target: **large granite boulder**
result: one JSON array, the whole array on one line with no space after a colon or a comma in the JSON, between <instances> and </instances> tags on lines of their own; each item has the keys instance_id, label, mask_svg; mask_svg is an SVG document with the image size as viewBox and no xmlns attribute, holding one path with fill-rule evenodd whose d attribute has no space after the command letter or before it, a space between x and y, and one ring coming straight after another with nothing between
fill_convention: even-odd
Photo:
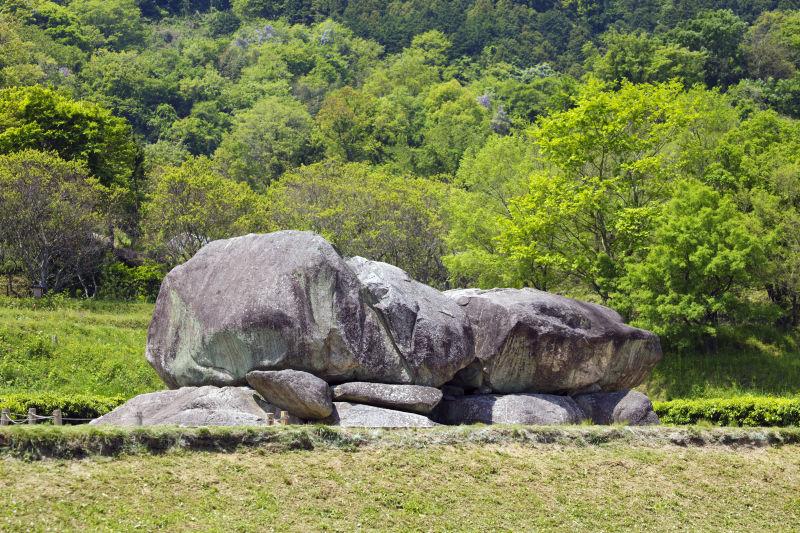
<instances>
[{"instance_id":1,"label":"large granite boulder","mask_svg":"<svg viewBox=\"0 0 800 533\"><path fill-rule=\"evenodd\" d=\"M645 394L635 391L620 391L609 393L593 393L577 395L574 399L581 409L593 423L605 425L614 424L641 425L659 425L659 419L650 400Z\"/></svg>"},{"instance_id":2,"label":"large granite boulder","mask_svg":"<svg viewBox=\"0 0 800 533\"><path fill-rule=\"evenodd\" d=\"M442 391L436 388L416 385L405 385L358 382L350 382L333 387L333 399L339 401L362 403L387 408L424 414L429 414L442 399Z\"/></svg>"},{"instance_id":3,"label":"large granite boulder","mask_svg":"<svg viewBox=\"0 0 800 533\"><path fill-rule=\"evenodd\" d=\"M246 377L248 384L270 403L301 419L321 419L330 416L333 410L332 396L330 388L325 381L307 372L292 370L282 370L280 371L255 371L248 373Z\"/></svg>"},{"instance_id":4,"label":"large granite boulder","mask_svg":"<svg viewBox=\"0 0 800 533\"><path fill-rule=\"evenodd\" d=\"M568 396L540 394L510 394L506 395L478 394L452 399L445 399L440 404L433 419L445 424L471 424L475 423L494 424L555 425L566 424L579 424L585 419L585 415L574 400Z\"/></svg>"},{"instance_id":5,"label":"large granite boulder","mask_svg":"<svg viewBox=\"0 0 800 533\"><path fill-rule=\"evenodd\" d=\"M334 402L334 410L331 416L322 423L344 427L398 428L419 427L433 427L438 425L430 419L422 415L363 404L355 404L347 402Z\"/></svg>"},{"instance_id":6,"label":"large granite boulder","mask_svg":"<svg viewBox=\"0 0 800 533\"><path fill-rule=\"evenodd\" d=\"M395 346L408 366L416 384L438 386L449 380L454 374L472 361L474 352L472 334L468 318L463 308L438 290L411 279L405 271L390 264L354 257L347 261L365 288L371 306L379 312Z\"/></svg>"},{"instance_id":7,"label":"large granite boulder","mask_svg":"<svg viewBox=\"0 0 800 533\"><path fill-rule=\"evenodd\" d=\"M462 289L445 293L465 309L470 320L474 336L477 361L461 372L455 384L471 387L485 386L498 393L534 392L567 394L588 391L614 391L631 388L642 382L663 356L656 334L626 325L618 313L601 305L583 302L532 289L496 289L492 290Z\"/></svg>"},{"instance_id":8,"label":"large granite boulder","mask_svg":"<svg viewBox=\"0 0 800 533\"><path fill-rule=\"evenodd\" d=\"M239 426L266 425L267 413L275 413L277 408L264 401L254 390L246 387L222 387L204 386L202 387L187 387L144 394L137 396L109 413L94 420L90 424L101 425L134 426L138 425L137 412L142 414L142 425L221 426Z\"/></svg>"},{"instance_id":9,"label":"large granite boulder","mask_svg":"<svg viewBox=\"0 0 800 533\"><path fill-rule=\"evenodd\" d=\"M253 370L304 370L333 383L356 380L392 383L412 383L437 386L449 380L455 372L470 362L473 354L464 312L436 291L415 282L405 282L413 292L402 297L404 305L419 306L418 316L398 319L389 314L373 290L365 287L353 269L332 246L321 237L310 232L282 231L264 235L250 235L209 243L190 260L170 271L162 284L147 337L146 357L170 388L189 385L244 385L246 374ZM375 269L368 276L374 286L383 269ZM404 326L410 320L412 338L406 338Z\"/></svg>"}]
</instances>

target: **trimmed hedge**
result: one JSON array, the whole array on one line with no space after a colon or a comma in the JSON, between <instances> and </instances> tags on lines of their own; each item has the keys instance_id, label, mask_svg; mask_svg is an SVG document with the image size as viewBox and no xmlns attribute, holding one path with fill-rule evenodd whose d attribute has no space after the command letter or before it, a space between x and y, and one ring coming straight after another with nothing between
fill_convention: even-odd
<instances>
[{"instance_id":1,"label":"trimmed hedge","mask_svg":"<svg viewBox=\"0 0 800 533\"><path fill-rule=\"evenodd\" d=\"M775 427L800 426L800 398L786 398L746 396L726 399L704 399L676 400L654 403L654 408L662 423L678 425L692 425L700 423L708 423L720 426L753 427Z\"/></svg>"},{"instance_id":2,"label":"trimmed hedge","mask_svg":"<svg viewBox=\"0 0 800 533\"><path fill-rule=\"evenodd\" d=\"M27 416L28 408L35 408L38 415L49 416L56 409L61 409L63 418L73 418L88 419L95 418L109 412L126 401L125 397L120 396L110 397L81 394L68 395L48 393L34 394L16 393L14 394L0 395L0 409L8 409L14 415L20 415Z\"/></svg>"}]
</instances>

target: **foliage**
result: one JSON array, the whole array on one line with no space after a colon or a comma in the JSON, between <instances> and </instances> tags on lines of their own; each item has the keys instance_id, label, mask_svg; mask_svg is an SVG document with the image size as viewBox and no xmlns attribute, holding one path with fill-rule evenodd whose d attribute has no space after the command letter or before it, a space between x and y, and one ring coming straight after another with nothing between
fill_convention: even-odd
<instances>
[{"instance_id":1,"label":"foliage","mask_svg":"<svg viewBox=\"0 0 800 533\"><path fill-rule=\"evenodd\" d=\"M604 54L597 57L592 68L595 74L602 79L609 81L617 81L626 80L633 83L645 83L662 82L677 78L690 86L703 80L705 73L703 68L707 54L703 51L693 51L672 43L661 43L659 39L643 33L622 34L612 30L603 36Z\"/></svg>"},{"instance_id":2,"label":"foliage","mask_svg":"<svg viewBox=\"0 0 800 533\"><path fill-rule=\"evenodd\" d=\"M14 414L14 418L19 419L27 415L29 408L34 408L39 416L50 416L54 410L60 409L63 417L84 419L81 423L85 423L85 419L91 419L106 414L123 403L126 399L121 396L108 397L85 394L74 394L70 395L64 394L42 393L31 394L18 393L0 395L0 409L7 409ZM64 421L68 424L76 422Z\"/></svg>"},{"instance_id":3,"label":"foliage","mask_svg":"<svg viewBox=\"0 0 800 533\"><path fill-rule=\"evenodd\" d=\"M404 269L413 277L423 282L440 286L444 284L446 276L440 259L444 248L440 236L443 231L443 223L439 215L439 207L445 191L437 183L418 178L396 177L363 164L330 162L304 167L286 176L268 191L268 221L273 228L312 230L326 237L345 255L361 255L369 259L391 263Z\"/></svg>"},{"instance_id":4,"label":"foliage","mask_svg":"<svg viewBox=\"0 0 800 533\"><path fill-rule=\"evenodd\" d=\"M766 243L758 238L760 231L757 220L739 211L733 202L707 186L696 182L686 181L675 184L676 192L658 217L646 256L630 265L625 283L633 316L636 322L663 335L669 340L688 343L702 341L711 342L716 336L721 317L744 315L747 303L742 292L752 286L763 263Z\"/></svg>"},{"instance_id":5,"label":"foliage","mask_svg":"<svg viewBox=\"0 0 800 533\"><path fill-rule=\"evenodd\" d=\"M39 87L0 89L0 153L5 154L26 149L33 149L56 152L64 160L84 163L91 174L104 185L130 186L135 160L136 150L129 128L125 121L113 116L109 111L89 102L75 101L53 90Z\"/></svg>"},{"instance_id":6,"label":"foliage","mask_svg":"<svg viewBox=\"0 0 800 533\"><path fill-rule=\"evenodd\" d=\"M655 403L654 408L663 424L690 425L704 422L722 426L765 427L800 426L800 399L794 398L750 397L745 396L736 398L677 400Z\"/></svg>"},{"instance_id":7,"label":"foliage","mask_svg":"<svg viewBox=\"0 0 800 533\"><path fill-rule=\"evenodd\" d=\"M154 252L171 266L190 259L202 246L213 240L232 237L258 229L262 223L260 213L264 200L245 183L236 182L221 176L214 171L212 163L208 159L199 158L187 161L181 166L166 170L157 178L148 200L143 207L144 238Z\"/></svg>"},{"instance_id":8,"label":"foliage","mask_svg":"<svg viewBox=\"0 0 800 533\"><path fill-rule=\"evenodd\" d=\"M102 239L103 219L98 210L101 203L108 195L108 190L90 177L82 164L65 161L56 155L32 150L26 150L8 155L0 155L0 241L21 265L29 284L39 286L46 290L60 291L78 281L89 295L89 285L104 245Z\"/></svg>"},{"instance_id":9,"label":"foliage","mask_svg":"<svg viewBox=\"0 0 800 533\"><path fill-rule=\"evenodd\" d=\"M309 158L310 149L309 140L311 125L311 117L302 105L292 99L276 97L266 97L255 104L253 108L234 117L233 129L224 139L215 155L224 175L232 179L246 182L255 188L262 189L286 171L303 163Z\"/></svg>"},{"instance_id":10,"label":"foliage","mask_svg":"<svg viewBox=\"0 0 800 533\"><path fill-rule=\"evenodd\" d=\"M109 300L138 301L155 302L160 286L165 274L163 265L152 261L147 261L140 265L130 266L118 261L110 261L105 263L100 271L100 289L96 297Z\"/></svg>"},{"instance_id":11,"label":"foliage","mask_svg":"<svg viewBox=\"0 0 800 533\"><path fill-rule=\"evenodd\" d=\"M543 118L531 132L541 152L542 170L533 173L530 178L529 193L509 200L510 217L502 219L503 229L497 239L499 251L514 262L530 266L519 274L521 284L534 286L545 290L572 277L606 302L616 289L626 259L645 242L652 221L654 204L664 197L673 162L666 148L676 133L686 124L687 116L681 109L680 85L673 83L658 85L635 85L625 82L619 91L610 91L597 84L587 86L572 109Z\"/></svg>"}]
</instances>

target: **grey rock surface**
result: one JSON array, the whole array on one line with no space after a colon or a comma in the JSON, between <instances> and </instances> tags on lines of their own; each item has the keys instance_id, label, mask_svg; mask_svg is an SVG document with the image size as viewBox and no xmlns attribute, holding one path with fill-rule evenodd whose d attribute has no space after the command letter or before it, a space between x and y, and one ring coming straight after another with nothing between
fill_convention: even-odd
<instances>
[{"instance_id":1,"label":"grey rock surface","mask_svg":"<svg viewBox=\"0 0 800 533\"><path fill-rule=\"evenodd\" d=\"M611 424L646 425L657 425L660 421L649 398L644 394L637 391L618 391L620 392L583 394L573 397L582 410L593 423L605 425Z\"/></svg>"},{"instance_id":2,"label":"grey rock surface","mask_svg":"<svg viewBox=\"0 0 800 533\"><path fill-rule=\"evenodd\" d=\"M442 391L436 388L416 385L404 385L361 382L350 382L335 386L332 390L334 400L339 401L360 403L404 411L408 411L423 414L429 414L442 399Z\"/></svg>"},{"instance_id":3,"label":"grey rock surface","mask_svg":"<svg viewBox=\"0 0 800 533\"><path fill-rule=\"evenodd\" d=\"M413 427L433 427L437 424L425 416L418 414L394 410L369 405L344 402L334 402L334 413L322 423L344 427L404 428Z\"/></svg>"},{"instance_id":4,"label":"grey rock surface","mask_svg":"<svg viewBox=\"0 0 800 533\"><path fill-rule=\"evenodd\" d=\"M462 289L444 293L467 311L475 339L475 351L482 384L499 393L535 392L564 394L590 390L614 391L631 388L641 383L663 356L656 334L626 325L618 313L603 306L579 301L532 289L496 289L492 290ZM458 375L453 384L476 387L475 363Z\"/></svg>"},{"instance_id":5,"label":"grey rock surface","mask_svg":"<svg viewBox=\"0 0 800 533\"><path fill-rule=\"evenodd\" d=\"M244 385L246 374L253 370L305 370L332 383L357 380L391 383L412 383L437 386L451 379L454 373L474 358L465 312L438 291L415 282L401 280L404 272L353 261L350 266L325 239L310 232L282 231L263 235L252 234L209 243L190 260L170 271L161 285L147 339L146 358L170 388L191 385ZM408 287L408 294L393 296L396 284ZM367 277L367 286L358 278ZM383 296L382 282L389 299ZM359 266L358 276L351 266Z\"/></svg>"},{"instance_id":6,"label":"grey rock surface","mask_svg":"<svg viewBox=\"0 0 800 533\"><path fill-rule=\"evenodd\" d=\"M408 366L416 384L438 387L452 378L455 373L469 364L474 358L472 333L466 312L461 306L438 290L411 279L404 270L389 264L355 257L346 261L368 292L371 306L380 313L395 346Z\"/></svg>"},{"instance_id":7,"label":"grey rock surface","mask_svg":"<svg viewBox=\"0 0 800 533\"><path fill-rule=\"evenodd\" d=\"M291 414L302 419L321 419L330 416L333 410L331 390L325 381L307 372L292 370L283 370L279 371L253 371L246 375L247 382L254 389L269 403L287 411Z\"/></svg>"},{"instance_id":8,"label":"grey rock surface","mask_svg":"<svg viewBox=\"0 0 800 533\"><path fill-rule=\"evenodd\" d=\"M204 386L202 387L184 387L179 389L162 391L139 395L107 414L92 421L94 425L134 426L138 424L137 413L142 412L142 425L218 426L266 425L267 412L275 413L278 409L265 401L254 390L247 387L222 387Z\"/></svg>"},{"instance_id":9,"label":"grey rock surface","mask_svg":"<svg viewBox=\"0 0 800 533\"><path fill-rule=\"evenodd\" d=\"M572 397L542 394L511 394L505 395L479 394L453 399L446 399L441 402L433 419L445 424L471 424L475 423L498 424L555 425L562 424L578 424L586 417Z\"/></svg>"}]
</instances>

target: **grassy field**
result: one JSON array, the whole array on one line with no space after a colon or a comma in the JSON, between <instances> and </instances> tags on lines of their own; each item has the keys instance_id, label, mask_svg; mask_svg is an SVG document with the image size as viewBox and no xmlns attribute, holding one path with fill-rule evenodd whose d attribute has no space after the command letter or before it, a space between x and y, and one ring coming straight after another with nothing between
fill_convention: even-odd
<instances>
[{"instance_id":1,"label":"grassy field","mask_svg":"<svg viewBox=\"0 0 800 533\"><path fill-rule=\"evenodd\" d=\"M800 446L758 448L647 446L612 444L596 446L526 445L518 444L380 448L275 452L267 448L225 453L173 451L156 456L133 454L110 459L24 461L7 457L0 460L0 530L17 531L45 530L292 531L394 530L399 531L792 531L800 521Z\"/></svg>"},{"instance_id":2,"label":"grassy field","mask_svg":"<svg viewBox=\"0 0 800 533\"><path fill-rule=\"evenodd\" d=\"M74 300L56 297L42 300L0 298L0 393L37 392L81 393L129 397L164 387L143 356L146 331L152 311L152 304ZM669 353L641 389L654 399L731 397L750 394L763 395L792 396L800 393L800 344L797 335L770 336L768 331L741 340L736 347L727 346L717 355L680 355Z\"/></svg>"},{"instance_id":3,"label":"grassy field","mask_svg":"<svg viewBox=\"0 0 800 533\"><path fill-rule=\"evenodd\" d=\"M86 393L111 396L116 395L132 396L164 387L144 358L146 331L152 311L152 305L136 303L114 303L56 298L37 300L0 298L0 393L35 392Z\"/></svg>"}]
</instances>

